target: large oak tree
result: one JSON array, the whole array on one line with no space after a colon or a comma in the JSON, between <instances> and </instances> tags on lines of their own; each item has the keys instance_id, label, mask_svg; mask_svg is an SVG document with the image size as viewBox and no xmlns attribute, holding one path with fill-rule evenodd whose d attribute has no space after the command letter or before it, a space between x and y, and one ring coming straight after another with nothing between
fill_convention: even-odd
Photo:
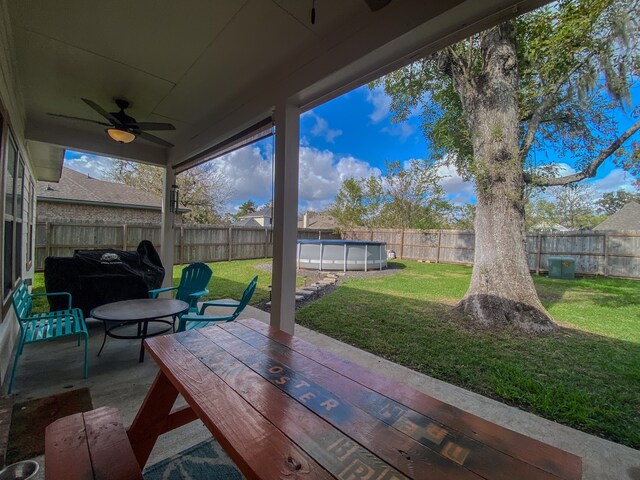
<instances>
[{"instance_id":1,"label":"large oak tree","mask_svg":"<svg viewBox=\"0 0 640 480\"><path fill-rule=\"evenodd\" d=\"M475 217L476 249L471 285L458 307L482 325L511 325L533 332L551 331L555 325L539 300L530 275L525 250L524 213L526 186L564 185L593 177L601 164L612 156L625 168L638 173L638 144L625 148L625 142L640 129L640 121L619 133L613 112L623 107L631 112L630 88L640 71L638 9L637 0L578 0L560 1L483 32L386 76L371 87L382 86L391 98L395 120L404 120L418 107L422 107L423 129L437 157L452 159L461 175L475 182L477 203ZM574 159L578 172L560 177L551 165L536 165L535 150L551 146Z\"/></svg>"}]
</instances>

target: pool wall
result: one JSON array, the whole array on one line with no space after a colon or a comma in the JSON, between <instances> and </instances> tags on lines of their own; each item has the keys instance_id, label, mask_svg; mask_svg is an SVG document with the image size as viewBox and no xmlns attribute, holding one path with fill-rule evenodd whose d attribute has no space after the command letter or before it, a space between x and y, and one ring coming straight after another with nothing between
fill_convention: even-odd
<instances>
[{"instance_id":1,"label":"pool wall","mask_svg":"<svg viewBox=\"0 0 640 480\"><path fill-rule=\"evenodd\" d=\"M351 271L358 270L362 271L375 270L380 270L387 267L387 261L386 242L373 242L346 240L298 240L297 253L297 269L310 269L324 271Z\"/></svg>"}]
</instances>

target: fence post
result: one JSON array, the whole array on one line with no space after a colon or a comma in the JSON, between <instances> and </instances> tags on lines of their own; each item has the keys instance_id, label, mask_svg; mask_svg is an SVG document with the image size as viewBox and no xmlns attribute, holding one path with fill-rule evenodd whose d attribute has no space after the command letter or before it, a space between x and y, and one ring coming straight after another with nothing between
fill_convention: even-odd
<instances>
[{"instance_id":1,"label":"fence post","mask_svg":"<svg viewBox=\"0 0 640 480\"><path fill-rule=\"evenodd\" d=\"M265 235L264 254L264 258L268 258L268 250L269 238L268 229L266 228L264 229Z\"/></svg>"},{"instance_id":2,"label":"fence post","mask_svg":"<svg viewBox=\"0 0 640 480\"><path fill-rule=\"evenodd\" d=\"M403 227L401 230L400 249L400 256L399 254L400 259L403 259L404 253L404 240L405 230Z\"/></svg>"},{"instance_id":3,"label":"fence post","mask_svg":"<svg viewBox=\"0 0 640 480\"><path fill-rule=\"evenodd\" d=\"M538 233L537 243L537 247L536 258L537 256L536 265L536 275L540 275L541 259L542 234Z\"/></svg>"},{"instance_id":4,"label":"fence post","mask_svg":"<svg viewBox=\"0 0 640 480\"><path fill-rule=\"evenodd\" d=\"M442 236L442 229L439 229L438 232L438 241L436 255L436 263L439 263L440 261L441 240Z\"/></svg>"},{"instance_id":5,"label":"fence post","mask_svg":"<svg viewBox=\"0 0 640 480\"><path fill-rule=\"evenodd\" d=\"M608 242L609 237L607 233L604 233L604 246L603 244L604 263L603 272L604 276L608 276L609 274L609 267L608 263L609 263Z\"/></svg>"},{"instance_id":6,"label":"fence post","mask_svg":"<svg viewBox=\"0 0 640 480\"><path fill-rule=\"evenodd\" d=\"M50 222L46 222L46 227L45 225L46 233L46 238L45 251L46 253L45 258L51 256L51 232L52 228Z\"/></svg>"},{"instance_id":7,"label":"fence post","mask_svg":"<svg viewBox=\"0 0 640 480\"><path fill-rule=\"evenodd\" d=\"M228 260L231 261L232 259L232 236L233 228L231 225L228 230Z\"/></svg>"},{"instance_id":8,"label":"fence post","mask_svg":"<svg viewBox=\"0 0 640 480\"><path fill-rule=\"evenodd\" d=\"M127 228L127 224L123 224L122 226L123 234L123 245L122 250L125 251L127 250L127 233L128 235Z\"/></svg>"}]
</instances>

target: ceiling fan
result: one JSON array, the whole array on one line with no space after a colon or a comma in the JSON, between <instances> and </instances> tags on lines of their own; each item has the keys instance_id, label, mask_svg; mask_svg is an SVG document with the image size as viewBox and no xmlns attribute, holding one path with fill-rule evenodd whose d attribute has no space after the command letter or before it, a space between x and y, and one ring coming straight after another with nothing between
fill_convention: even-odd
<instances>
[{"instance_id":1,"label":"ceiling fan","mask_svg":"<svg viewBox=\"0 0 640 480\"><path fill-rule=\"evenodd\" d=\"M102 122L96 120L52 113L48 115L64 118L89 122L109 127L105 130L109 137L118 142L123 143L129 143L139 137L154 143L167 147L173 147L173 144L146 132L148 131L175 130L175 127L169 123L147 122L138 122L132 117L126 114L124 110L131 106L128 101L121 99L115 99L115 103L121 111L110 113L91 100L82 98L85 103L95 111L105 118L109 123Z\"/></svg>"}]
</instances>

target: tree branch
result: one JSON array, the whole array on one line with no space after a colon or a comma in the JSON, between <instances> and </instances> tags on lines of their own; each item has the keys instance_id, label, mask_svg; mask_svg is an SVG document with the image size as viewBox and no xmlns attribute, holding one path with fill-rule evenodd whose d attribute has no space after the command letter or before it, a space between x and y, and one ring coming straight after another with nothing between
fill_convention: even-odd
<instances>
[{"instance_id":1,"label":"tree branch","mask_svg":"<svg viewBox=\"0 0 640 480\"><path fill-rule=\"evenodd\" d=\"M538 129L547 111L552 105L555 99L555 95L564 84L564 81L558 81L552 87L547 95L542 100L531 117L531 119L528 123L527 129L520 151L520 160L524 162L533 144Z\"/></svg>"},{"instance_id":2,"label":"tree branch","mask_svg":"<svg viewBox=\"0 0 640 480\"><path fill-rule=\"evenodd\" d=\"M559 186L577 182L587 178L595 177L598 167L617 150L621 147L624 142L637 132L640 128L640 120L627 129L622 135L615 140L605 149L590 163L581 171L574 174L561 177L553 178L532 175L529 173L523 173L523 177L525 182L531 185L540 187L553 186Z\"/></svg>"},{"instance_id":3,"label":"tree branch","mask_svg":"<svg viewBox=\"0 0 640 480\"><path fill-rule=\"evenodd\" d=\"M520 151L520 159L523 164L533 144L538 129L546 112L554 100L554 96L571 77L571 76L586 64L588 63L588 55L563 76L563 78L557 80L548 91L548 93L543 99L536 110L531 117L527 129Z\"/></svg>"},{"instance_id":4,"label":"tree branch","mask_svg":"<svg viewBox=\"0 0 640 480\"><path fill-rule=\"evenodd\" d=\"M575 120L575 117L569 113L562 113L557 115L544 117L540 120L539 124L541 125L547 123L555 123L559 122L564 123L570 123ZM532 115L528 115L520 119L521 122L527 122L532 119Z\"/></svg>"}]
</instances>

